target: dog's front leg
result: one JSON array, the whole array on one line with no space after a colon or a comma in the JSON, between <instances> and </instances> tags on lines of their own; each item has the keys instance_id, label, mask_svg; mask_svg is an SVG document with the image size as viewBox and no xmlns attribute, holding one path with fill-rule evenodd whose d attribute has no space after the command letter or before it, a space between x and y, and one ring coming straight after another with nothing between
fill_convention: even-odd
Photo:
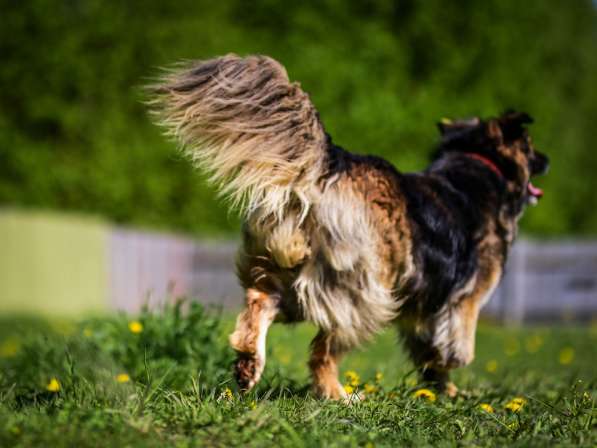
<instances>
[{"instance_id":1,"label":"dog's front leg","mask_svg":"<svg viewBox=\"0 0 597 448\"><path fill-rule=\"evenodd\" d=\"M436 326L444 330L435 335L433 344L439 355L431 362L425 363L421 369L421 375L423 380L432 384L440 391L451 397L455 397L459 390L449 379L449 371L469 364L473 361L475 353L475 342L477 323L482 302L480 293L476 292L462 298L460 302L442 314L440 321L436 322Z\"/></svg>"},{"instance_id":2,"label":"dog's front leg","mask_svg":"<svg viewBox=\"0 0 597 448\"><path fill-rule=\"evenodd\" d=\"M237 382L241 390L248 391L257 384L265 367L266 355L266 338L268 329L274 320L279 310L279 297L275 294L267 293L250 287L246 292L246 308L237 318L235 331L230 335L229 340L232 347L237 353L237 359L235 363L235 374Z\"/></svg>"}]
</instances>

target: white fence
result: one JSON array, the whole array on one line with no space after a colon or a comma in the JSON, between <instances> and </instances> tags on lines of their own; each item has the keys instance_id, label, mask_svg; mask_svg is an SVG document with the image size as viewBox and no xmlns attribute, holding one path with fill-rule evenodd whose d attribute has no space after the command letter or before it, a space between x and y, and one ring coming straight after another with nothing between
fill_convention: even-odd
<instances>
[{"instance_id":1,"label":"white fence","mask_svg":"<svg viewBox=\"0 0 597 448\"><path fill-rule=\"evenodd\" d=\"M237 242L208 243L198 242L173 236L152 234L118 229L110 234L110 280L109 285L112 308L135 312L143 303L157 304L169 297L192 297L206 303L217 303L229 308L241 306L242 294L234 273L234 262ZM485 315L512 323L530 320L590 320L597 316L597 242L553 242L520 240L513 249L502 283L484 310Z\"/></svg>"},{"instance_id":2,"label":"white fence","mask_svg":"<svg viewBox=\"0 0 597 448\"><path fill-rule=\"evenodd\" d=\"M511 322L520 322L524 320L591 320L597 317L597 241L538 241L520 240L515 244L506 269L506 273L500 286L487 306L485 312Z\"/></svg>"},{"instance_id":3,"label":"white fence","mask_svg":"<svg viewBox=\"0 0 597 448\"><path fill-rule=\"evenodd\" d=\"M113 308L132 312L138 310L142 304L156 305L169 298L188 297L199 300L204 303L214 303L229 307L241 306L243 295L235 275L235 255L237 247L236 242L206 243L167 235L151 234L119 229L112 232L110 239L110 250L109 264L110 280L109 284L111 304Z\"/></svg>"}]
</instances>

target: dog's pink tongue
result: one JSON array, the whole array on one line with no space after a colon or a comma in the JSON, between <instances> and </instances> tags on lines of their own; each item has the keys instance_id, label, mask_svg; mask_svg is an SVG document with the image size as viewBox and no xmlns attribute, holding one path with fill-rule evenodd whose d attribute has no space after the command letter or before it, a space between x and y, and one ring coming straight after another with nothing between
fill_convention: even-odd
<instances>
[{"instance_id":1,"label":"dog's pink tongue","mask_svg":"<svg viewBox=\"0 0 597 448\"><path fill-rule=\"evenodd\" d=\"M528 190L531 195L535 197L542 197L544 193L542 189L535 187L530 181L528 184Z\"/></svg>"}]
</instances>

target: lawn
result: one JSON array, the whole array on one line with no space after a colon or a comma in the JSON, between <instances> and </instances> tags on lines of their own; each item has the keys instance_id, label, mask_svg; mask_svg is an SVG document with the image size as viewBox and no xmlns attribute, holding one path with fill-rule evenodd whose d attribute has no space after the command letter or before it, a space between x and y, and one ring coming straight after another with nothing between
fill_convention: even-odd
<instances>
[{"instance_id":1,"label":"lawn","mask_svg":"<svg viewBox=\"0 0 597 448\"><path fill-rule=\"evenodd\" d=\"M305 366L309 341L315 330L309 326L275 326L269 336L269 359L264 378L256 391L240 397L231 378L230 367L233 357L225 341L234 320L194 305L171 306L159 313L144 312L135 317L118 315L77 322L12 317L0 319L0 446L323 446L444 446L463 445L486 446L542 446L546 445L595 446L597 442L596 382L597 334L594 327L534 327L515 330L485 323L479 329L476 361L453 376L463 392L455 400L423 391L426 385L418 383L391 330L362 349L351 354L342 364L343 380L356 391L367 393L363 401L349 404L317 400L309 394L308 373Z\"/></svg>"}]
</instances>

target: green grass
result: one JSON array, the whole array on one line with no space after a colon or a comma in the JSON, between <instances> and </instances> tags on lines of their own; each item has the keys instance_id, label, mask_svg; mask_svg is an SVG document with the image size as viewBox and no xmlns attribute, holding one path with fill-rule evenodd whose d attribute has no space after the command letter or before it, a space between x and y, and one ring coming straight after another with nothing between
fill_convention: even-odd
<instances>
[{"instance_id":1,"label":"green grass","mask_svg":"<svg viewBox=\"0 0 597 448\"><path fill-rule=\"evenodd\" d=\"M597 334L592 328L531 328L515 330L485 324L479 330L476 362L453 375L463 392L456 400L438 396L435 401L412 397L415 391L426 385L417 384L411 367L390 330L361 351L355 351L342 363L342 371L355 370L361 378L359 389L376 388L364 401L349 405L318 400L310 396L306 363L308 344L315 330L307 325L274 327L269 338L269 359L265 375L257 390L244 397L237 394L229 372L233 356L225 341L233 321L193 304L182 314L180 305L170 307L158 314L144 312L137 318L144 330L135 334L129 330L130 317L122 315L79 322L8 318L0 320L0 446L401 446L444 446L463 445L486 446L542 446L547 445L596 446L597 440L595 349ZM515 397L523 397L526 402L517 413L504 408ZM60 383L60 391L46 390L53 377ZM492 405L494 413L484 412L479 406L482 402ZM125 372L131 380L118 383L116 376ZM383 376L381 380L374 378L379 371Z\"/></svg>"}]
</instances>

